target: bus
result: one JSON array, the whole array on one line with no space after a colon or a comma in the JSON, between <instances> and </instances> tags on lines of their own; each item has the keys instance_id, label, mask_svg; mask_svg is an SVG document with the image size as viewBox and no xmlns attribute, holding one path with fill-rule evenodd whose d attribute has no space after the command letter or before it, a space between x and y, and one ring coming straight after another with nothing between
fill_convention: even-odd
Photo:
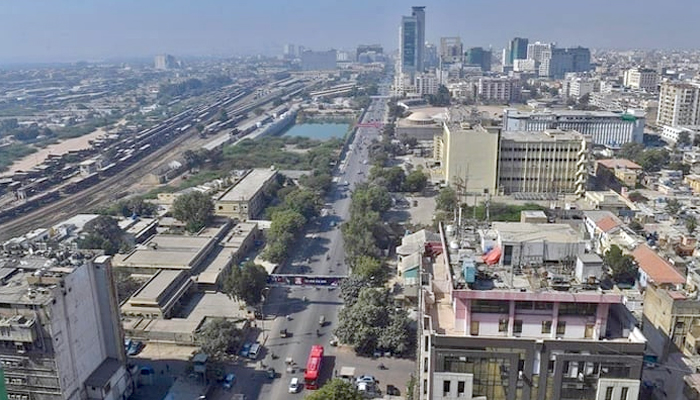
<instances>
[{"instance_id":1,"label":"bus","mask_svg":"<svg viewBox=\"0 0 700 400\"><path fill-rule=\"evenodd\" d=\"M319 345L314 345L311 349L304 374L305 389L309 390L313 390L318 389L319 385L319 377L321 369L324 351L323 346Z\"/></svg>"}]
</instances>

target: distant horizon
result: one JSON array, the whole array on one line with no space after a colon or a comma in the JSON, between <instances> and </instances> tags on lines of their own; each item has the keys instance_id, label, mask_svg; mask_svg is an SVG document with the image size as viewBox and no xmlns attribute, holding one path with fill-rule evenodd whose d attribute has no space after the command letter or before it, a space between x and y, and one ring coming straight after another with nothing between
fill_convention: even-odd
<instances>
[{"instance_id":1,"label":"distant horizon","mask_svg":"<svg viewBox=\"0 0 700 400\"><path fill-rule=\"evenodd\" d=\"M437 45L440 37L460 36L464 47L490 47L499 52L512 37L527 37L532 41L555 42L563 47L580 46L603 50L697 50L700 28L693 19L700 14L700 2L689 0L667 0L659 10L651 0L613 2L598 0L562 5L558 0L541 0L534 5L513 0L493 0L487 4L435 0L412 2L398 0L341 2L264 0L256 2L233 3L204 0L193 2L181 0L139 2L135 0L95 0L88 2L77 0L38 0L30 2L8 2L0 15L0 65L69 63L82 61L95 62L111 59L145 59L165 53L184 58L222 58L258 55L274 56L281 53L285 42L316 50L337 49L352 50L359 44L379 43L389 51L398 48L398 28L401 16L410 14L412 5L426 6L426 40Z\"/></svg>"}]
</instances>

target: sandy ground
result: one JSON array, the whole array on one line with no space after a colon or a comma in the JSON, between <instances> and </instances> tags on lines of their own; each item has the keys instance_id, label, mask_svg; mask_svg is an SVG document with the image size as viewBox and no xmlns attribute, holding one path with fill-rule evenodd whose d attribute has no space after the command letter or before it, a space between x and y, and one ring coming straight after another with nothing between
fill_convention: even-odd
<instances>
[{"instance_id":1,"label":"sandy ground","mask_svg":"<svg viewBox=\"0 0 700 400\"><path fill-rule=\"evenodd\" d=\"M107 133L103 128L99 128L91 133L75 138L68 139L55 144L50 145L36 152L14 162L10 167L8 172L25 171L30 169L40 164L50 155L56 154L60 155L72 150L80 150L89 148L89 141L99 138ZM122 125L126 123L126 120L122 119L116 125Z\"/></svg>"}]
</instances>

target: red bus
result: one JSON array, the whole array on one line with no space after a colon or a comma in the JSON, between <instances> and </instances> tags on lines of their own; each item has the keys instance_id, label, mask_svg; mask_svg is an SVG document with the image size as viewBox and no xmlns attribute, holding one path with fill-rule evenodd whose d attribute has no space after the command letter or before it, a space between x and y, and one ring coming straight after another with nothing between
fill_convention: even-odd
<instances>
[{"instance_id":1,"label":"red bus","mask_svg":"<svg viewBox=\"0 0 700 400\"><path fill-rule=\"evenodd\" d=\"M319 345L314 345L311 349L304 374L305 388L313 390L318 389L319 385L319 378L324 352L323 346Z\"/></svg>"}]
</instances>

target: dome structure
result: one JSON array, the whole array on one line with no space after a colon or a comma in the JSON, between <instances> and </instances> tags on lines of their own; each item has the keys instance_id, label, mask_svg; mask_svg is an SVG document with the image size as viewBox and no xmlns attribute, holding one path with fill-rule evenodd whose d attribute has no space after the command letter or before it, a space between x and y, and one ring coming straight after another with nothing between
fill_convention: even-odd
<instances>
[{"instance_id":1,"label":"dome structure","mask_svg":"<svg viewBox=\"0 0 700 400\"><path fill-rule=\"evenodd\" d=\"M434 123L433 117L425 112L420 111L416 111L407 117L406 120L415 125L429 125Z\"/></svg>"}]
</instances>

